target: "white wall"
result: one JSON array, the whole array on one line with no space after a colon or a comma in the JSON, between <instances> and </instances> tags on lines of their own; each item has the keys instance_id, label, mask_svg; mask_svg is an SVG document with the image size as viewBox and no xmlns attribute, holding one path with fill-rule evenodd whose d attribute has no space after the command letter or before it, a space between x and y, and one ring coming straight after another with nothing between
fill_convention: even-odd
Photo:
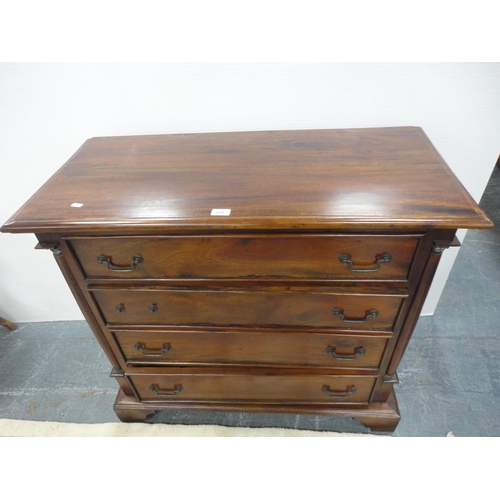
<instances>
[{"instance_id":1,"label":"white wall","mask_svg":"<svg viewBox=\"0 0 500 500\"><path fill-rule=\"evenodd\" d=\"M0 223L4 223L89 136L261 130L397 126L421 126L476 201L480 199L499 153L500 113L500 64L496 63L299 63L143 64L115 63L0 64ZM34 235L0 234L0 315L16 322L70 320L83 318L49 251L33 251L36 241ZM447 250L423 313L432 314L456 254L455 250Z\"/></svg>"}]
</instances>

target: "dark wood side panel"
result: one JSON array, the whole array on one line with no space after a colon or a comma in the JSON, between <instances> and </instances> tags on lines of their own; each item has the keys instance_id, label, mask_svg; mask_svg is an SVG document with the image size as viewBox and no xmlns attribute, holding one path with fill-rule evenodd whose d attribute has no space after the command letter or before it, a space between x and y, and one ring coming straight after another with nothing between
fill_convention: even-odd
<instances>
[{"instance_id":1,"label":"dark wood side panel","mask_svg":"<svg viewBox=\"0 0 500 500\"><path fill-rule=\"evenodd\" d=\"M121 369L120 364L106 338L102 330L88 304L86 298L79 285L78 280L73 274L70 266L71 261L66 258L72 259L68 255L67 247L65 247L64 242L58 240L54 237L53 255L75 299L101 347L106 354L114 369Z\"/></svg>"},{"instance_id":2,"label":"dark wood side panel","mask_svg":"<svg viewBox=\"0 0 500 500\"><path fill-rule=\"evenodd\" d=\"M455 236L455 230L437 230L428 232L423 240L425 255L419 256L419 266L422 270L421 277L415 290L410 297L408 310L403 318L403 322L398 336L389 341L388 350L381 367L383 375L378 381L372 397L374 402L386 401L392 391L393 384L397 382L396 371L400 363L417 323L439 263L443 251L451 245Z\"/></svg>"},{"instance_id":3,"label":"dark wood side panel","mask_svg":"<svg viewBox=\"0 0 500 500\"><path fill-rule=\"evenodd\" d=\"M414 296L411 307L406 317L396 346L392 355L391 360L387 368L387 374L392 375L395 373L409 342L416 325L426 299L441 257L443 251L451 245L455 235L455 231L434 231L429 234L433 239L433 246L428 255L428 259L425 264L422 276Z\"/></svg>"}]
</instances>

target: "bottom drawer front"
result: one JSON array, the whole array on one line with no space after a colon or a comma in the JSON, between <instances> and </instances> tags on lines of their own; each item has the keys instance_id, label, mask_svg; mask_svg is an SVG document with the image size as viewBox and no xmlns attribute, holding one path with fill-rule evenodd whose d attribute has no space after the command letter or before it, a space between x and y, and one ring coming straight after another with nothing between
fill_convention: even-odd
<instances>
[{"instance_id":1,"label":"bottom drawer front","mask_svg":"<svg viewBox=\"0 0 500 500\"><path fill-rule=\"evenodd\" d=\"M129 377L136 389L142 401L162 401L173 400L196 401L219 401L226 400L279 402L368 403L371 392L375 382L375 377L357 376L309 375L282 375L270 374L248 375L222 374L218 375L210 374L170 374L168 375L133 375Z\"/></svg>"},{"instance_id":2,"label":"bottom drawer front","mask_svg":"<svg viewBox=\"0 0 500 500\"><path fill-rule=\"evenodd\" d=\"M132 365L166 365L176 363L207 364L249 364L297 366L379 368L388 337L378 336L307 333L296 333L259 331L250 332L236 331L221 332L213 331L137 331L113 331L127 362Z\"/></svg>"}]
</instances>

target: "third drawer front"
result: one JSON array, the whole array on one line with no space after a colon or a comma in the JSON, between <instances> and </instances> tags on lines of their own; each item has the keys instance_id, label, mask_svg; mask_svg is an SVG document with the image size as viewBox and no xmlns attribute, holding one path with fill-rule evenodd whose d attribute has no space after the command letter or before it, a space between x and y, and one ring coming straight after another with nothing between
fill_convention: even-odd
<instances>
[{"instance_id":1,"label":"third drawer front","mask_svg":"<svg viewBox=\"0 0 500 500\"><path fill-rule=\"evenodd\" d=\"M250 325L319 327L343 329L392 331L396 319L404 297L399 295L316 293L282 292L259 290L224 291L200 289L160 290L148 289L139 291L134 289L93 289L92 293L100 308L105 320L108 324L161 325Z\"/></svg>"},{"instance_id":2,"label":"third drawer front","mask_svg":"<svg viewBox=\"0 0 500 500\"><path fill-rule=\"evenodd\" d=\"M272 373L264 374L251 373L243 374L217 374L200 372L196 373L147 374L130 374L129 378L135 387L142 401L173 401L177 400L192 401L220 401L235 400L302 403L368 403L376 377L309 374L301 375Z\"/></svg>"},{"instance_id":3,"label":"third drawer front","mask_svg":"<svg viewBox=\"0 0 500 500\"><path fill-rule=\"evenodd\" d=\"M365 368L378 369L387 343L389 335L351 335L295 332L255 331L200 331L188 330L154 331L142 330L128 331L115 329L113 333L128 365L208 364L233 364L274 365L349 368Z\"/></svg>"}]
</instances>

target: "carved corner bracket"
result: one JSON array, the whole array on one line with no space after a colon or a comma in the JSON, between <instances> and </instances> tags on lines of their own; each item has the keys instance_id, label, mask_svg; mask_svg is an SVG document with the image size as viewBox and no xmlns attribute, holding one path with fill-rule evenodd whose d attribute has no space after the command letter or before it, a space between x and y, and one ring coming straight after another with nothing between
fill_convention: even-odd
<instances>
[{"instance_id":1,"label":"carved corner bracket","mask_svg":"<svg viewBox=\"0 0 500 500\"><path fill-rule=\"evenodd\" d=\"M399 380L397 374L398 373L395 373L391 375L388 374L384 375L383 379L383 383L392 384L399 384Z\"/></svg>"},{"instance_id":2,"label":"carved corner bracket","mask_svg":"<svg viewBox=\"0 0 500 500\"><path fill-rule=\"evenodd\" d=\"M61 257L62 255L62 250L61 250L59 245L54 246L56 247L50 248L50 249L53 254L54 257L57 258Z\"/></svg>"},{"instance_id":3,"label":"carved corner bracket","mask_svg":"<svg viewBox=\"0 0 500 500\"><path fill-rule=\"evenodd\" d=\"M441 254L447 249L451 247L459 247L461 246L460 242L456 236L455 235L453 239L450 243L450 241L438 241L440 240L434 241L433 245L431 249L431 253L436 254Z\"/></svg>"},{"instance_id":4,"label":"carved corner bracket","mask_svg":"<svg viewBox=\"0 0 500 500\"><path fill-rule=\"evenodd\" d=\"M449 249L449 244L447 245L442 245L438 244L435 242L432 247L431 249L431 253L436 254L442 254L448 247Z\"/></svg>"}]
</instances>

